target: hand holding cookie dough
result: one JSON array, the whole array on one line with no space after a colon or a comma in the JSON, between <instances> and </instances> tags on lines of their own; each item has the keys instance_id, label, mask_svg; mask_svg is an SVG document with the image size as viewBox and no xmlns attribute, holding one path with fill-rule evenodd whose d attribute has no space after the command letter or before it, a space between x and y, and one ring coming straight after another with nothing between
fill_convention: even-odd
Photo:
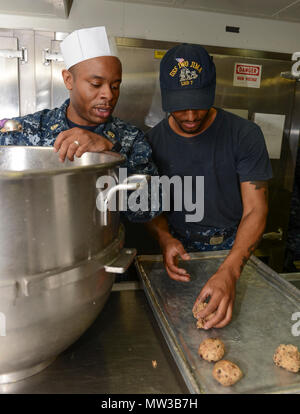
<instances>
[{"instance_id":1,"label":"hand holding cookie dough","mask_svg":"<svg viewBox=\"0 0 300 414\"><path fill-rule=\"evenodd\" d=\"M194 306L193 310L193 314L194 316L197 320L197 325L196 323L197 328L201 329L205 329L206 323L208 321L214 317L216 313L216 312L209 314L205 317L201 317L200 318L199 313L206 308L208 304L205 302L199 302Z\"/></svg>"},{"instance_id":2,"label":"hand holding cookie dough","mask_svg":"<svg viewBox=\"0 0 300 414\"><path fill-rule=\"evenodd\" d=\"M232 317L234 303L237 278L234 277L227 269L223 269L222 265L218 270L206 283L195 302L193 310L197 315L197 319L201 319L205 322L203 326L204 329L217 328L221 328L227 325L230 321ZM209 302L206 305L204 301L210 298ZM201 304L204 304L204 308L200 309Z\"/></svg>"}]
</instances>

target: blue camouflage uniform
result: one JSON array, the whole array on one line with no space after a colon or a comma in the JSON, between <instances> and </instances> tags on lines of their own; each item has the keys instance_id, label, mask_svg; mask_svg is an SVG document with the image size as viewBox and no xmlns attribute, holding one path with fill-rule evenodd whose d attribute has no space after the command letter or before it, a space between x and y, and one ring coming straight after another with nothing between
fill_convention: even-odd
<instances>
[{"instance_id":1,"label":"blue camouflage uniform","mask_svg":"<svg viewBox=\"0 0 300 414\"><path fill-rule=\"evenodd\" d=\"M98 126L93 132L98 134L104 137L114 144L112 151L115 151L125 156L126 160L122 167L127 169L127 174L142 174L157 175L157 170L155 165L152 160L152 151L150 146L144 137L144 133L136 127L123 121L116 117L111 117L109 121ZM67 118L66 113L70 100L68 99L60 107L51 110L46 109L21 117L12 118L22 125L22 131L6 132L1 128L0 139L0 145L42 146L52 147L58 135L63 131L70 129ZM130 221L137 222L142 222L150 220L155 216L159 214L159 211L151 211L149 207L149 211L127 211L126 216Z\"/></svg>"},{"instance_id":2,"label":"blue camouflage uniform","mask_svg":"<svg viewBox=\"0 0 300 414\"><path fill-rule=\"evenodd\" d=\"M298 149L296 164L295 169L295 178L293 191L291 201L290 219L289 224L287 239L287 244L288 254L290 254L290 261L300 261L300 145Z\"/></svg>"},{"instance_id":3,"label":"blue camouflage uniform","mask_svg":"<svg viewBox=\"0 0 300 414\"><path fill-rule=\"evenodd\" d=\"M173 228L169 224L170 232L172 236L180 241L184 247L186 251L191 252L207 251L230 250L233 246L236 237L237 227L233 227L229 229L225 228L213 227L207 228L197 234L197 232L191 233L187 228L184 235L180 234ZM214 240L216 237L224 241L213 244Z\"/></svg>"}]
</instances>

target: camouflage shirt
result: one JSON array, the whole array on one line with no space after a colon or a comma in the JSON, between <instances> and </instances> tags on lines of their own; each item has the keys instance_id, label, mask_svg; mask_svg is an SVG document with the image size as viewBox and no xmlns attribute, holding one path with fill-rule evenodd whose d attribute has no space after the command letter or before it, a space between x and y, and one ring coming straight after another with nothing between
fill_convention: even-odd
<instances>
[{"instance_id":1,"label":"camouflage shirt","mask_svg":"<svg viewBox=\"0 0 300 414\"><path fill-rule=\"evenodd\" d=\"M112 151L116 151L125 156L126 160L122 167L128 169L127 174L142 174L157 175L157 170L152 160L152 151L150 146L146 140L143 132L136 127L123 121L116 117L111 117L109 121L104 124L100 124L93 132L98 134L104 137L114 144ZM70 102L68 98L61 107L50 110L46 109L21 117L17 117L11 118L17 121L22 125L22 131L6 132L2 129L0 135L0 145L44 146L53 146L56 139L60 132L70 129L66 114L67 109ZM160 213L154 212L150 210L150 195L149 197L149 211L143 211L139 210L135 212L129 211L125 215L130 221L139 222L148 221Z\"/></svg>"},{"instance_id":2,"label":"camouflage shirt","mask_svg":"<svg viewBox=\"0 0 300 414\"><path fill-rule=\"evenodd\" d=\"M300 145L298 149L295 170L295 175L294 186L291 200L290 217L288 230L287 241L287 246L292 254L292 261L300 261Z\"/></svg>"}]
</instances>

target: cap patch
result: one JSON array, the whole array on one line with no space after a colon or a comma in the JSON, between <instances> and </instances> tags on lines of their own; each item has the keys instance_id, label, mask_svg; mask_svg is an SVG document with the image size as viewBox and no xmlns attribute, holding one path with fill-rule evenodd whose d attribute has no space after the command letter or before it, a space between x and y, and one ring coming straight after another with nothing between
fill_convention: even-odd
<instances>
[{"instance_id":1,"label":"cap patch","mask_svg":"<svg viewBox=\"0 0 300 414\"><path fill-rule=\"evenodd\" d=\"M169 74L170 76L174 78L177 73L179 74L179 79L181 86L192 85L194 80L198 78L199 74L201 73L203 69L200 64L194 61L189 62L189 61L182 58L176 58L177 63L172 69Z\"/></svg>"}]
</instances>

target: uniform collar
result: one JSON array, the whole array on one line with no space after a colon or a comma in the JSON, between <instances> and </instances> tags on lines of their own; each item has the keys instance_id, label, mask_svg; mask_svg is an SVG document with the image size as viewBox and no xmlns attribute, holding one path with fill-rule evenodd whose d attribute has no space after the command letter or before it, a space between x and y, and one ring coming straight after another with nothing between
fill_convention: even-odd
<instances>
[{"instance_id":1,"label":"uniform collar","mask_svg":"<svg viewBox=\"0 0 300 414\"><path fill-rule=\"evenodd\" d=\"M67 99L55 113L55 118L53 123L50 127L56 137L60 132L70 129L67 119L67 109L71 99ZM111 116L109 120L106 123L98 125L94 132L95 133L103 135L114 142L115 134L110 131L112 127L115 119Z\"/></svg>"}]
</instances>

